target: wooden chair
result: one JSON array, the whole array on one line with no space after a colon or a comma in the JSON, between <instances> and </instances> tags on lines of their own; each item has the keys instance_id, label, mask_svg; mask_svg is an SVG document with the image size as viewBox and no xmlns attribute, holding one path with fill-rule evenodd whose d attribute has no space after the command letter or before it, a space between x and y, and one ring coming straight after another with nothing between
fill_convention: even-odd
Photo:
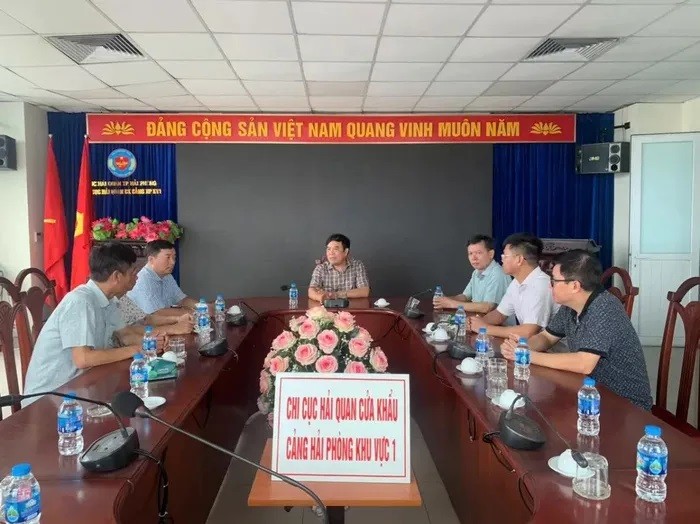
<instances>
[{"instance_id":1,"label":"wooden chair","mask_svg":"<svg viewBox=\"0 0 700 524\"><path fill-rule=\"evenodd\" d=\"M0 348L3 358L7 384L9 394L19 395L21 392L17 376L17 370L14 347L14 339L13 334L15 322L21 315L24 310L24 306L21 299L13 305L5 301L0 301ZM24 381L29 362L29 356L24 354L20 348L20 363L22 370L22 380ZM13 413L19 410L21 406L17 403L12 405L11 409ZM2 420L2 413L0 410L0 420Z\"/></svg>"},{"instance_id":2,"label":"wooden chair","mask_svg":"<svg viewBox=\"0 0 700 524\"><path fill-rule=\"evenodd\" d=\"M682 283L677 291L668 293L669 306L662 341L658 372L656 402L652 409L653 414L682 431L696 437L700 436L700 431L687 422L693 378L700 339L700 301L692 301L683 307L681 303L689 291L700 284L700 277L693 277ZM667 393L670 365L676 321L679 316L681 320L685 337L677 404L675 414L667 410ZM698 410L698 416L700 421L700 404Z\"/></svg>"},{"instance_id":3,"label":"wooden chair","mask_svg":"<svg viewBox=\"0 0 700 524\"><path fill-rule=\"evenodd\" d=\"M24 283L29 277L33 275L41 282L41 286L30 286L24 293L24 302L26 309L31 317L31 337L32 345L36 341L43 326L45 318L48 316L45 311L45 306L49 306L52 310L56 307L58 303L55 292L55 281L49 279L44 272L36 268L29 268L20 272L15 281L15 285L20 292Z\"/></svg>"},{"instance_id":4,"label":"wooden chair","mask_svg":"<svg viewBox=\"0 0 700 524\"><path fill-rule=\"evenodd\" d=\"M15 284L8 279L0 276L0 288L5 291L12 301L14 303L19 302L20 291Z\"/></svg>"},{"instance_id":5,"label":"wooden chair","mask_svg":"<svg viewBox=\"0 0 700 524\"><path fill-rule=\"evenodd\" d=\"M632 314L635 297L639 294L639 288L633 286L629 273L624 269L614 266L609 268L602 274L601 281L603 285L617 274L622 279L623 291L617 287L612 286L607 290L619 299L623 304L629 318L631 318Z\"/></svg>"}]
</instances>

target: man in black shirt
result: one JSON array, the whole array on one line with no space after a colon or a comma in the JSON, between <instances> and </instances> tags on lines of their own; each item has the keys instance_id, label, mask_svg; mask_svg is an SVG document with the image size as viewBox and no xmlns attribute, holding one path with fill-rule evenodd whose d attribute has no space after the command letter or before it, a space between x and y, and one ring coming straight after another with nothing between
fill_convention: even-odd
<instances>
[{"instance_id":1,"label":"man in black shirt","mask_svg":"<svg viewBox=\"0 0 700 524\"><path fill-rule=\"evenodd\" d=\"M563 306L551 319L546 329L528 340L532 364L589 375L615 393L648 410L652 407L650 386L641 344L620 300L603 289L600 285L602 270L597 258L582 250L572 250L559 256L553 269L551 282L554 301ZM513 361L517 337L512 336L500 346L504 357ZM545 353L564 336L568 340L569 353Z\"/></svg>"}]
</instances>

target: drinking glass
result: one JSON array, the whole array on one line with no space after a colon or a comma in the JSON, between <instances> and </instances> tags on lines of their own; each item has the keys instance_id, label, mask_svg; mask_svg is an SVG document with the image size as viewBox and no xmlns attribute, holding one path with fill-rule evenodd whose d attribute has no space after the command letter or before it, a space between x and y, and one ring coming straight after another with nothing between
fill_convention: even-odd
<instances>
[{"instance_id":1,"label":"drinking glass","mask_svg":"<svg viewBox=\"0 0 700 524\"><path fill-rule=\"evenodd\" d=\"M594 453L586 452L582 454L588 463L588 468L582 469L577 463L576 474L572 481L573 491L582 497L593 500L602 500L606 499L610 496L611 490L608 480L608 461L601 455Z\"/></svg>"},{"instance_id":2,"label":"drinking glass","mask_svg":"<svg viewBox=\"0 0 700 524\"><path fill-rule=\"evenodd\" d=\"M178 365L183 365L186 358L186 350L185 339L182 337L172 337L169 341L169 349L174 352L175 356L177 357Z\"/></svg>"},{"instance_id":3,"label":"drinking glass","mask_svg":"<svg viewBox=\"0 0 700 524\"><path fill-rule=\"evenodd\" d=\"M110 409L104 406L96 405L91 405L86 411L87 417L95 419L103 417L111 414Z\"/></svg>"},{"instance_id":4,"label":"drinking glass","mask_svg":"<svg viewBox=\"0 0 700 524\"><path fill-rule=\"evenodd\" d=\"M487 381L486 396L491 399L498 399L503 392L507 387L507 361L502 358L489 358L487 365Z\"/></svg>"}]
</instances>

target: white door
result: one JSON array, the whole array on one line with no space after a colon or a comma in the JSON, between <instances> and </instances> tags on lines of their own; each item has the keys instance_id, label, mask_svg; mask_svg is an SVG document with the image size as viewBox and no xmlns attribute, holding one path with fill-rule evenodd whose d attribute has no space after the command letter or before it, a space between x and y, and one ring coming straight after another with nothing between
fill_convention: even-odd
<instances>
[{"instance_id":1,"label":"white door","mask_svg":"<svg viewBox=\"0 0 700 524\"><path fill-rule=\"evenodd\" d=\"M631 136L630 257L629 266L633 284L641 290L635 302L632 321L643 345L660 346L668 307L667 292L676 290L684 280L700 274L700 133L680 133L674 134ZM675 344L682 344L682 337L678 337ZM680 327L675 334L681 335ZM696 294L690 300L698 299Z\"/></svg>"}]
</instances>

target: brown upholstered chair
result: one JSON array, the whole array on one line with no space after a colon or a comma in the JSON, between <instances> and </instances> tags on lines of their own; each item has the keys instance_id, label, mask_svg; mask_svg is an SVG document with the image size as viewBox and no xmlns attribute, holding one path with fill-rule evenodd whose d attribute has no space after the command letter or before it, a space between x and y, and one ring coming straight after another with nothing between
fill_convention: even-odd
<instances>
[{"instance_id":1,"label":"brown upholstered chair","mask_svg":"<svg viewBox=\"0 0 700 524\"><path fill-rule=\"evenodd\" d=\"M0 301L0 351L2 354L9 394L21 394L17 373L13 332L16 321L24 312L24 306L21 299L13 305L6 301ZM22 371L22 380L23 382L29 362L29 356L23 354L20 348L20 364ZM12 405L11 409L13 413L20 409L19 403ZM0 410L0 421L2 418L2 413Z\"/></svg>"},{"instance_id":2,"label":"brown upholstered chair","mask_svg":"<svg viewBox=\"0 0 700 524\"><path fill-rule=\"evenodd\" d=\"M15 284L8 279L0 276L0 289L2 289L12 301L14 304L20 301L19 295L20 291Z\"/></svg>"},{"instance_id":3,"label":"brown upholstered chair","mask_svg":"<svg viewBox=\"0 0 700 524\"><path fill-rule=\"evenodd\" d=\"M628 315L631 319L635 297L639 294L639 288L633 286L630 275L625 269L614 266L607 269L603 274L601 278L601 284L605 284L609 280L615 277L613 275L618 275L622 282L622 289L612 286L607 290L619 299L623 304Z\"/></svg>"},{"instance_id":4,"label":"brown upholstered chair","mask_svg":"<svg viewBox=\"0 0 700 524\"><path fill-rule=\"evenodd\" d=\"M34 276L41 284L37 286L31 285L24 292L24 300L25 306L31 318L31 337L32 345L36 341L43 326L45 320L51 312L58 304L55 292L55 281L49 279L44 272L36 268L29 268L20 272L15 281L15 285L21 291L26 282L31 282L31 276Z\"/></svg>"}]
</instances>

